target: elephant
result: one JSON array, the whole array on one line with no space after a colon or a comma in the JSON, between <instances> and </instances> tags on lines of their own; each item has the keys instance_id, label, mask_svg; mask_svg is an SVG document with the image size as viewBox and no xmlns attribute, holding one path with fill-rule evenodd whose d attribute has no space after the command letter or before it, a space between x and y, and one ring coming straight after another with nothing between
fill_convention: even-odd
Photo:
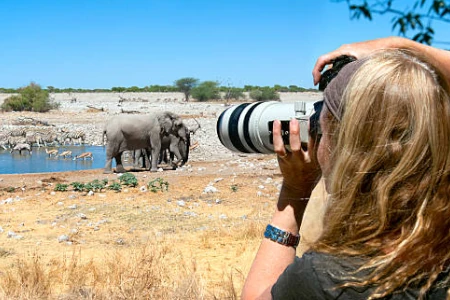
<instances>
[{"instance_id":1,"label":"elephant","mask_svg":"<svg viewBox=\"0 0 450 300\"><path fill-rule=\"evenodd\" d=\"M187 137L186 141L182 140L181 138L176 136L172 134L163 137L162 142L161 149L158 162L160 163L163 161L169 165L172 165L173 169L175 169L179 166L183 166L188 160L190 143L190 132L185 133ZM174 163L174 159L178 151L180 153L180 157L177 156L177 161L178 162Z\"/></svg>"},{"instance_id":2,"label":"elephant","mask_svg":"<svg viewBox=\"0 0 450 300\"><path fill-rule=\"evenodd\" d=\"M172 165L173 169L183 166L188 160L189 156L189 152L191 149L191 135L195 134L197 130L201 128L200 123L195 119L194 119L198 126L187 129L186 135L188 139L184 140L180 139L179 137L171 134L163 138L162 143L161 151L158 162L161 163L163 160L167 165ZM177 160L174 164L174 155L175 157L178 151L181 155L181 159L177 155Z\"/></svg>"},{"instance_id":3,"label":"elephant","mask_svg":"<svg viewBox=\"0 0 450 300\"><path fill-rule=\"evenodd\" d=\"M133 167L136 168L148 168L149 165L150 167L150 157L151 149L147 148L148 149L143 148L145 149L139 149L133 150L131 155L132 157L133 163Z\"/></svg>"},{"instance_id":4,"label":"elephant","mask_svg":"<svg viewBox=\"0 0 450 300\"><path fill-rule=\"evenodd\" d=\"M163 161L174 168L180 167L184 165L188 161L191 144L191 135L195 134L197 130L201 128L200 123L195 119L194 119L197 124L196 128L186 128L186 140L180 139L180 137L170 134L167 136L163 137L161 150L158 163L160 163ZM177 161L175 164L173 161L178 151L181 155L181 157L177 157ZM167 156L169 151L169 157Z\"/></svg>"},{"instance_id":5,"label":"elephant","mask_svg":"<svg viewBox=\"0 0 450 300\"><path fill-rule=\"evenodd\" d=\"M186 141L188 131L186 126L178 115L168 111L160 113L155 113L147 115L117 115L108 120L103 131L103 137L106 135L107 140L106 161L104 169L104 173L112 173L112 159L114 158L116 162L116 172L121 173L126 172L121 161L121 155L126 150L150 149L151 163L145 166L152 172L157 172L158 157L161 149L161 142L164 136L172 134ZM175 150L175 155L181 158L181 154Z\"/></svg>"}]
</instances>

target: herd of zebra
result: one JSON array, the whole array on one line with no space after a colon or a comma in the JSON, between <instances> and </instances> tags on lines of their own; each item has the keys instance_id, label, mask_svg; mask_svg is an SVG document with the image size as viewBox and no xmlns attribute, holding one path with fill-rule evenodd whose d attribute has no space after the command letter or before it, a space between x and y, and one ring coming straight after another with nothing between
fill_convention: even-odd
<instances>
[{"instance_id":1,"label":"herd of zebra","mask_svg":"<svg viewBox=\"0 0 450 300\"><path fill-rule=\"evenodd\" d=\"M22 151L28 151L31 155L32 151L32 147L52 146L80 145L84 144L86 136L85 132L80 130L70 131L64 128L56 130L52 128L20 127L18 128L12 129L5 132L0 132L0 147L5 150L9 148L11 152L18 150L22 155ZM72 157L72 153L69 149L60 153L58 149L46 150L46 152L49 156L67 158ZM72 158L73 159L83 158L84 159L88 158L93 159L92 153L86 152Z\"/></svg>"},{"instance_id":2,"label":"herd of zebra","mask_svg":"<svg viewBox=\"0 0 450 300\"><path fill-rule=\"evenodd\" d=\"M4 132L0 132L0 146L4 149L13 148L18 144L29 144L31 147L71 145L83 145L86 136L85 132L80 130L70 131L64 128L57 130L46 128L20 127Z\"/></svg>"}]
</instances>

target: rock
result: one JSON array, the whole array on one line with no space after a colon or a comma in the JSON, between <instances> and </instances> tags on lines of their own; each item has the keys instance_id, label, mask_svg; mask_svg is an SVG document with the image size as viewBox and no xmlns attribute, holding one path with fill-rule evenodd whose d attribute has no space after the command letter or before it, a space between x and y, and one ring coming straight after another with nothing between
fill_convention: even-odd
<instances>
[{"instance_id":1,"label":"rock","mask_svg":"<svg viewBox=\"0 0 450 300\"><path fill-rule=\"evenodd\" d=\"M211 185L209 185L204 189L203 193L214 193L218 192L218 189Z\"/></svg>"},{"instance_id":2,"label":"rock","mask_svg":"<svg viewBox=\"0 0 450 300\"><path fill-rule=\"evenodd\" d=\"M77 216L78 217L81 219L85 220L86 218L87 220L87 216L86 215L82 213L78 213Z\"/></svg>"},{"instance_id":3,"label":"rock","mask_svg":"<svg viewBox=\"0 0 450 300\"><path fill-rule=\"evenodd\" d=\"M67 235L60 235L58 238L58 242L65 242L69 241L69 236Z\"/></svg>"}]
</instances>

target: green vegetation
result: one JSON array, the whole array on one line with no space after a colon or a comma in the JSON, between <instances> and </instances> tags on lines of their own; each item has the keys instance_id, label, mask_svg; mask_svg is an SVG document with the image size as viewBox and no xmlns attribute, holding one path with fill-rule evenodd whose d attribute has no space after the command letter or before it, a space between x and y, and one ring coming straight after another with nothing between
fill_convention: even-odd
<instances>
[{"instance_id":1,"label":"green vegetation","mask_svg":"<svg viewBox=\"0 0 450 300\"><path fill-rule=\"evenodd\" d=\"M80 192L99 192L106 189L111 190L118 192L122 191L122 186L136 187L138 185L138 181L135 175L131 173L125 173L119 177L119 182L114 181L108 185L108 179L99 180L97 179L87 183L75 182L70 183L70 186L72 186L73 191ZM168 191L169 187L169 182L164 180L163 178L158 177L148 182L147 186L150 191L155 193L159 191ZM63 192L68 191L69 184L57 183L53 190ZM6 190L14 193L15 189L11 187Z\"/></svg>"},{"instance_id":2,"label":"green vegetation","mask_svg":"<svg viewBox=\"0 0 450 300\"><path fill-rule=\"evenodd\" d=\"M85 184L83 183L77 182L73 182L69 185L71 185L74 191L82 192L85 188Z\"/></svg>"},{"instance_id":3,"label":"green vegetation","mask_svg":"<svg viewBox=\"0 0 450 300\"><path fill-rule=\"evenodd\" d=\"M200 102L204 102L210 100L217 100L221 99L220 92L218 84L218 82L212 81L205 81L198 85L198 86L193 88L191 92L192 96Z\"/></svg>"},{"instance_id":4,"label":"green vegetation","mask_svg":"<svg viewBox=\"0 0 450 300\"><path fill-rule=\"evenodd\" d=\"M57 183L54 189L54 191L57 191L64 192L68 190L68 186L70 185L67 184Z\"/></svg>"},{"instance_id":5,"label":"green vegetation","mask_svg":"<svg viewBox=\"0 0 450 300\"><path fill-rule=\"evenodd\" d=\"M224 94L223 98L226 100L232 100L232 99L236 100L245 99L246 97L242 88L228 87L229 88L223 87L219 87L220 91L224 93Z\"/></svg>"},{"instance_id":6,"label":"green vegetation","mask_svg":"<svg viewBox=\"0 0 450 300\"><path fill-rule=\"evenodd\" d=\"M51 103L49 99L49 94L47 90L41 89L40 85L32 82L31 84L25 87L18 89L16 94L6 98L0 108L5 111L24 111L45 112L59 107L59 104L55 103Z\"/></svg>"},{"instance_id":7,"label":"green vegetation","mask_svg":"<svg viewBox=\"0 0 450 300\"><path fill-rule=\"evenodd\" d=\"M111 183L108 187L109 190L113 190L114 191L119 192L123 189L122 188L121 184L117 182L112 182L114 183Z\"/></svg>"},{"instance_id":8,"label":"green vegetation","mask_svg":"<svg viewBox=\"0 0 450 300\"><path fill-rule=\"evenodd\" d=\"M235 184L234 184L230 186L230 188L232 192L237 192L239 187Z\"/></svg>"},{"instance_id":9,"label":"green vegetation","mask_svg":"<svg viewBox=\"0 0 450 300\"><path fill-rule=\"evenodd\" d=\"M121 176L119 178L120 183L123 185L134 187L135 187L138 185L138 181L134 174L130 173L126 172L128 173L125 173Z\"/></svg>"},{"instance_id":10,"label":"green vegetation","mask_svg":"<svg viewBox=\"0 0 450 300\"><path fill-rule=\"evenodd\" d=\"M185 77L187 78L182 78L175 81L175 85L178 89L178 91L183 92L185 96L185 101L188 102L191 94L191 90L198 85L198 79L190 77Z\"/></svg>"},{"instance_id":11,"label":"green vegetation","mask_svg":"<svg viewBox=\"0 0 450 300\"><path fill-rule=\"evenodd\" d=\"M95 192L99 192L106 188L106 184L102 181L100 181L97 179L94 180L84 185L84 190L89 192L90 191Z\"/></svg>"},{"instance_id":12,"label":"green vegetation","mask_svg":"<svg viewBox=\"0 0 450 300\"><path fill-rule=\"evenodd\" d=\"M263 88L251 90L249 94L250 98L256 101L263 101L276 100L280 100L280 97L278 93L275 89L268 87L263 87Z\"/></svg>"},{"instance_id":13,"label":"green vegetation","mask_svg":"<svg viewBox=\"0 0 450 300\"><path fill-rule=\"evenodd\" d=\"M155 179L150 181L147 185L149 190L155 193L159 191L168 191L169 187L169 183L163 179L159 177Z\"/></svg>"},{"instance_id":14,"label":"green vegetation","mask_svg":"<svg viewBox=\"0 0 450 300\"><path fill-rule=\"evenodd\" d=\"M214 97L208 97L211 99L218 99L222 98L215 94L217 88L223 95L223 99L229 100L233 99L237 100L245 98L244 92L249 92L253 90L259 90L265 88L260 86L247 85L242 88L230 86L220 86L216 81L208 81L200 82L194 78L183 78L176 81L174 85L153 85L142 87L133 86L129 87L113 87L110 89L92 89L70 88L64 88L62 89L51 86L49 86L45 89L40 88L42 92L47 92L47 99L50 93L96 93L119 92L158 92L162 93L167 92L182 92L190 98L192 89L201 85L205 88L206 87L213 88L214 94L213 92ZM276 84L271 88L278 92L295 92L318 91L315 89L306 89L295 85L283 86ZM17 94L12 96L20 96L16 99L13 97L12 102L20 108L24 107L21 102L25 101L21 96L21 91L26 88L15 89L11 88L0 88L0 93ZM60 107L58 103L51 103L49 102L52 107L51 109ZM32 82L27 88L35 86L40 86ZM187 79L196 80L195 83L187 81ZM19 104L16 104L18 99ZM39 105L39 100L36 105Z\"/></svg>"},{"instance_id":15,"label":"green vegetation","mask_svg":"<svg viewBox=\"0 0 450 300\"><path fill-rule=\"evenodd\" d=\"M373 15L392 15L391 24L392 22L392 30L398 30L398 34L406 37L409 32L413 33L412 39L416 41L430 45L433 41L435 32L432 25L436 22L443 22L450 23L450 6L443 0L434 0L430 1L424 0L409 1L405 2L392 0L383 1L375 0L356 1L342 0L336 2L346 2L351 14L351 19L358 19L362 17L372 21ZM397 5L403 5L407 7L400 7Z\"/></svg>"}]
</instances>

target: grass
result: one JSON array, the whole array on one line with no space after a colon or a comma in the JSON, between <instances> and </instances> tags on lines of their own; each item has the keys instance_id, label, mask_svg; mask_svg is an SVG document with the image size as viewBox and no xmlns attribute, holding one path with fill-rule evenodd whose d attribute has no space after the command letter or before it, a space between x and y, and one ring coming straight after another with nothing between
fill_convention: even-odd
<instances>
[{"instance_id":1,"label":"grass","mask_svg":"<svg viewBox=\"0 0 450 300\"><path fill-rule=\"evenodd\" d=\"M243 270L235 268L225 270L217 277L207 276L213 271L210 266L201 265L194 259L185 257L182 252L173 246L173 241L167 240L160 241L108 251L104 253L102 259L87 258L80 249L48 259L43 255L36 252L27 257L21 257L16 260L7 268L2 270L0 278L0 298L5 299L161 299L238 299L245 276ZM217 232L206 232L199 235L204 244L202 248L207 249L218 243ZM219 235L237 241L241 235L238 230L224 230ZM256 228L251 225L243 230L253 232Z\"/></svg>"},{"instance_id":2,"label":"grass","mask_svg":"<svg viewBox=\"0 0 450 300\"><path fill-rule=\"evenodd\" d=\"M214 184L219 190L214 194L202 194L203 189L217 176L212 175L186 180L168 178L169 189L159 193L142 192L137 188L127 188L120 193L107 189L92 196L74 191L54 194L52 187L31 191L19 196L24 199L2 207L9 214L0 215L1 224L5 232L11 230L24 237L20 240L8 239L8 244L0 246L0 299L234 299L239 298L244 281L260 242L264 228L272 214L277 192L276 185L266 186L272 197L255 197L258 187L265 178L252 177L240 178L240 189L230 194L230 187L235 181L234 175ZM62 235L69 235L69 242L57 240ZM149 182L150 178L140 179L140 186ZM179 200L185 201L184 207L179 205ZM79 214L84 214L86 218L80 218Z\"/></svg>"}]
</instances>

